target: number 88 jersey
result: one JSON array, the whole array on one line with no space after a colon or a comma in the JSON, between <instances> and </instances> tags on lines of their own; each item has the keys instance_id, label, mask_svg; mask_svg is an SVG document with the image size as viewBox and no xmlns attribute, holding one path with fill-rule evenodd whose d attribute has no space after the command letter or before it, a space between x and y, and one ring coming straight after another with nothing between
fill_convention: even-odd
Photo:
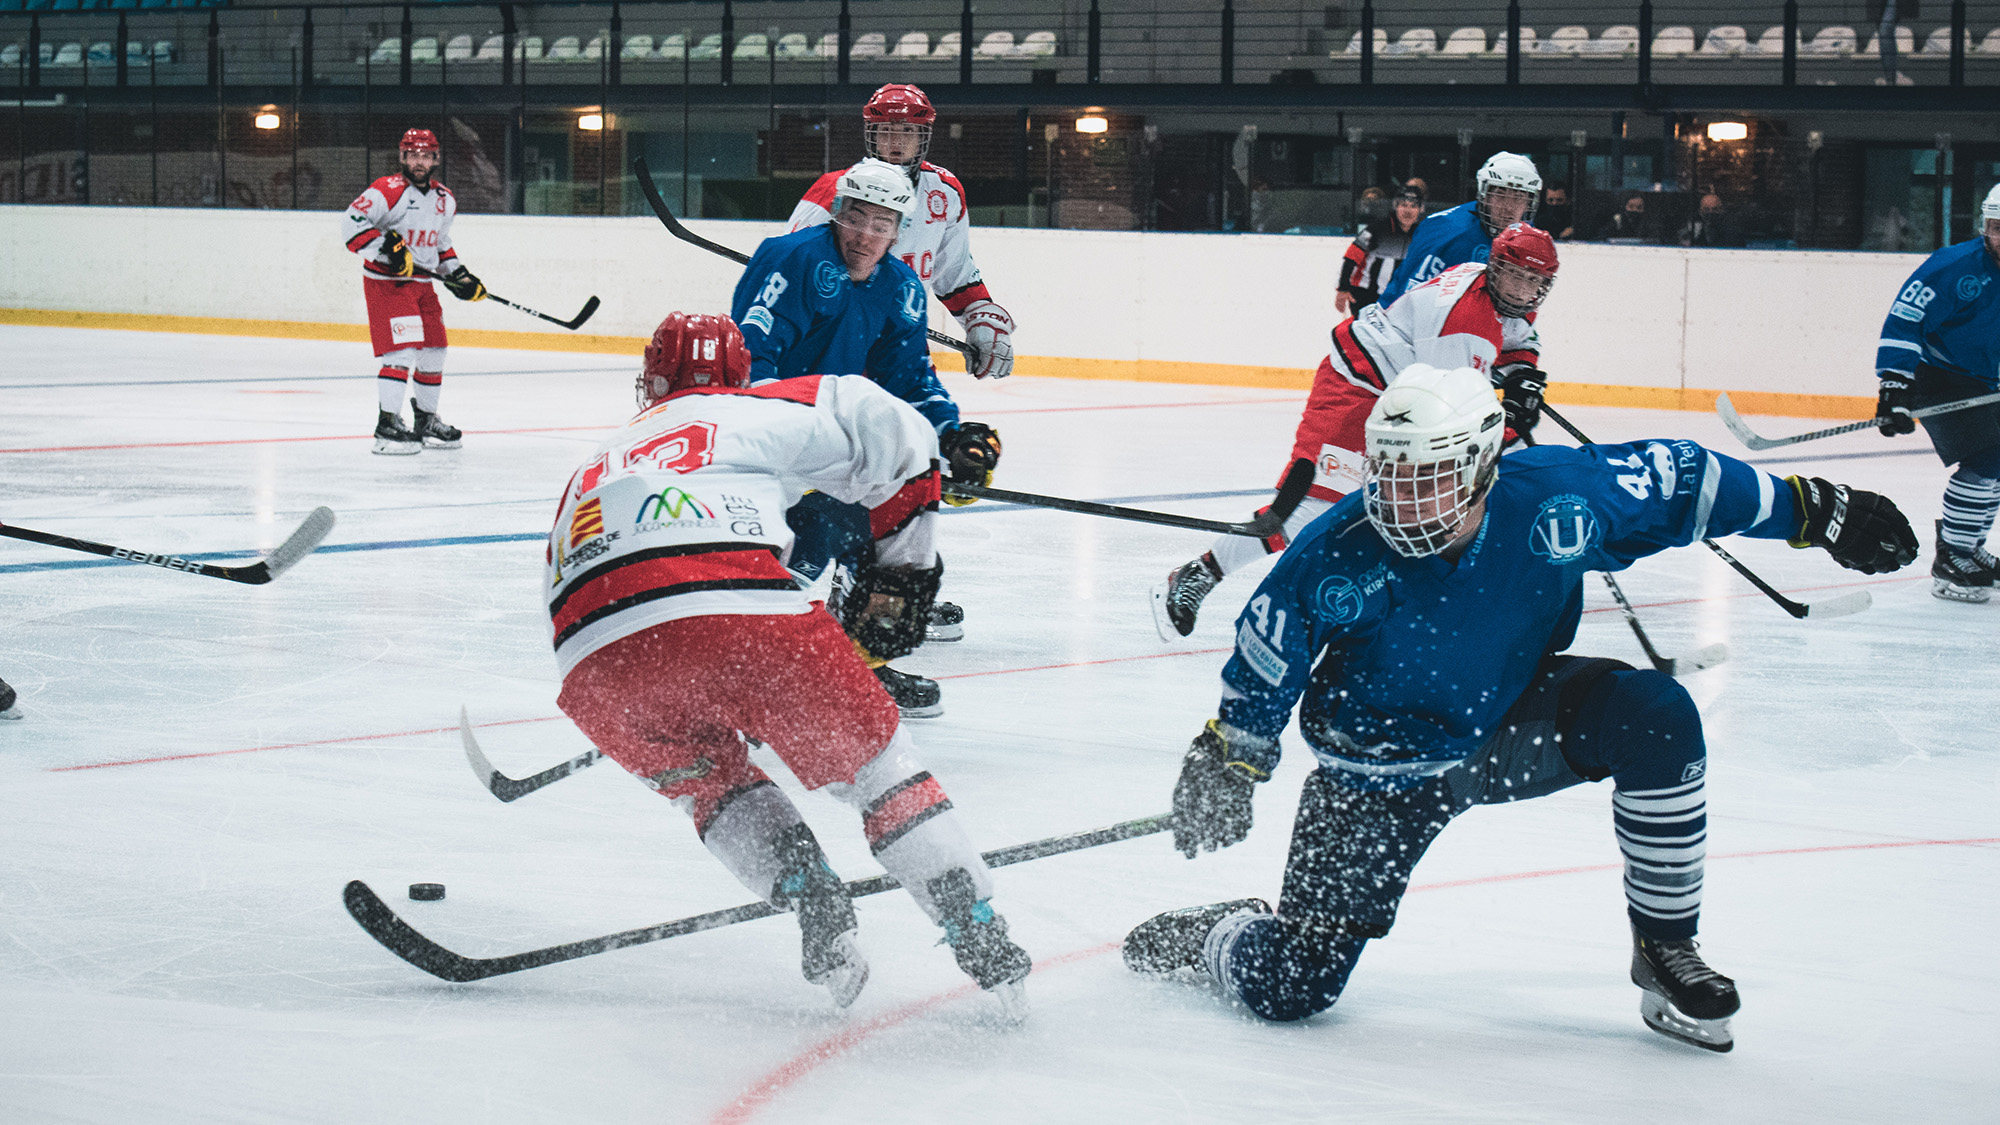
<instances>
[{"instance_id":1,"label":"number 88 jersey","mask_svg":"<svg viewBox=\"0 0 2000 1125\"><path fill-rule=\"evenodd\" d=\"M936 433L914 409L861 376L816 376L745 388L691 388L669 395L606 439L572 476L548 539L543 590L559 665L565 676L582 658L611 642L665 621L708 614L797 614L812 609L786 566L793 538L784 514L809 490L869 507L880 565L930 566L936 557L933 527L939 488Z\"/></svg>"}]
</instances>

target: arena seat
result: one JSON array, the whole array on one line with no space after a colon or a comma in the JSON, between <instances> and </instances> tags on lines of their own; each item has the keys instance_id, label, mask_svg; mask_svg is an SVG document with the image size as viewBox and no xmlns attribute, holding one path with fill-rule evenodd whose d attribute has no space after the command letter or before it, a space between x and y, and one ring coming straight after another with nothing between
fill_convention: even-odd
<instances>
[{"instance_id":1,"label":"arena seat","mask_svg":"<svg viewBox=\"0 0 2000 1125\"><path fill-rule=\"evenodd\" d=\"M546 59L556 61L578 61L582 58L579 38L575 36L564 36L557 39L546 51Z\"/></svg>"},{"instance_id":2,"label":"arena seat","mask_svg":"<svg viewBox=\"0 0 2000 1125\"><path fill-rule=\"evenodd\" d=\"M1352 35L1345 50L1330 52L1332 58L1359 58L1361 51L1361 33L1357 31ZM1375 54L1380 55L1387 49L1389 42L1386 29L1376 28L1373 34L1373 46Z\"/></svg>"},{"instance_id":3,"label":"arena seat","mask_svg":"<svg viewBox=\"0 0 2000 1125\"><path fill-rule=\"evenodd\" d=\"M1949 26L1935 28L1928 36L1921 50L1922 55L1932 57L1948 57L1951 52L1951 30ZM1966 53L1970 55L1973 51L1972 34L1968 28L1964 40Z\"/></svg>"},{"instance_id":4,"label":"arena seat","mask_svg":"<svg viewBox=\"0 0 2000 1125\"><path fill-rule=\"evenodd\" d=\"M1011 31L995 31L987 34L976 49L975 56L979 58L994 59L1007 58L1015 53L1015 37Z\"/></svg>"},{"instance_id":5,"label":"arena seat","mask_svg":"<svg viewBox=\"0 0 2000 1125\"><path fill-rule=\"evenodd\" d=\"M2000 28L1995 28L1987 34L1978 47L1978 53L1984 56L1993 57L2000 57Z\"/></svg>"},{"instance_id":6,"label":"arena seat","mask_svg":"<svg viewBox=\"0 0 2000 1125\"><path fill-rule=\"evenodd\" d=\"M412 42L410 56L412 63L434 63L439 61L439 45L436 37L419 37Z\"/></svg>"},{"instance_id":7,"label":"arena seat","mask_svg":"<svg viewBox=\"0 0 2000 1125\"><path fill-rule=\"evenodd\" d=\"M82 64L83 58L83 44L79 42L64 43L58 47L49 61L47 65L58 66L78 66Z\"/></svg>"},{"instance_id":8,"label":"arena seat","mask_svg":"<svg viewBox=\"0 0 2000 1125\"><path fill-rule=\"evenodd\" d=\"M879 32L870 32L857 36L850 48L850 59L864 59L875 60L884 58L887 53L886 34Z\"/></svg>"},{"instance_id":9,"label":"arena seat","mask_svg":"<svg viewBox=\"0 0 2000 1125\"><path fill-rule=\"evenodd\" d=\"M1435 30L1428 28L1412 28L1404 31L1394 43L1378 52L1382 57L1395 57L1428 56L1436 53L1438 44Z\"/></svg>"},{"instance_id":10,"label":"arena seat","mask_svg":"<svg viewBox=\"0 0 2000 1125\"><path fill-rule=\"evenodd\" d=\"M1017 49L1017 56L1025 58L1042 58L1055 56L1057 49L1057 34L1053 31L1042 30L1031 32L1023 39Z\"/></svg>"},{"instance_id":11,"label":"arena seat","mask_svg":"<svg viewBox=\"0 0 2000 1125\"><path fill-rule=\"evenodd\" d=\"M792 32L781 35L776 49L778 58L782 60L808 60L816 57L809 39L805 33Z\"/></svg>"},{"instance_id":12,"label":"arena seat","mask_svg":"<svg viewBox=\"0 0 2000 1125\"><path fill-rule=\"evenodd\" d=\"M1710 28L1697 53L1705 57L1733 57L1743 54L1749 46L1747 32L1742 26L1725 25Z\"/></svg>"},{"instance_id":13,"label":"arena seat","mask_svg":"<svg viewBox=\"0 0 2000 1125\"><path fill-rule=\"evenodd\" d=\"M954 31L940 35L931 57L935 60L957 59L962 54L962 36L960 32Z\"/></svg>"},{"instance_id":14,"label":"arena seat","mask_svg":"<svg viewBox=\"0 0 2000 1125\"><path fill-rule=\"evenodd\" d=\"M542 37L536 36L527 36L518 40L515 49L515 57L523 61L538 61L544 59L544 41Z\"/></svg>"},{"instance_id":15,"label":"arena seat","mask_svg":"<svg viewBox=\"0 0 2000 1125\"><path fill-rule=\"evenodd\" d=\"M401 37L389 37L382 40L374 49L368 57L368 61L373 64L380 64L400 61L402 42Z\"/></svg>"},{"instance_id":16,"label":"arena seat","mask_svg":"<svg viewBox=\"0 0 2000 1125\"><path fill-rule=\"evenodd\" d=\"M1538 38L1535 28L1524 26L1519 31L1520 52L1524 57L1535 52ZM1496 33L1487 57L1494 59L1506 59L1508 43L1506 34L1503 30Z\"/></svg>"},{"instance_id":17,"label":"arena seat","mask_svg":"<svg viewBox=\"0 0 2000 1125\"><path fill-rule=\"evenodd\" d=\"M733 59L745 60L766 59L769 55L769 43L768 34L761 32L752 32L744 35L737 39L732 54Z\"/></svg>"},{"instance_id":18,"label":"arena seat","mask_svg":"<svg viewBox=\"0 0 2000 1125\"><path fill-rule=\"evenodd\" d=\"M1693 29L1686 26L1665 27L1656 35L1652 49L1652 54L1655 58L1675 56L1686 56L1694 53L1697 47Z\"/></svg>"},{"instance_id":19,"label":"arena seat","mask_svg":"<svg viewBox=\"0 0 2000 1125\"><path fill-rule=\"evenodd\" d=\"M894 47L889 53L889 57L899 59L927 59L930 55L931 47L928 33L921 31L912 31L905 33L899 37Z\"/></svg>"},{"instance_id":20,"label":"arena seat","mask_svg":"<svg viewBox=\"0 0 2000 1125\"><path fill-rule=\"evenodd\" d=\"M473 37L469 34L461 34L451 38L444 44L443 57L448 61L465 61L473 58Z\"/></svg>"},{"instance_id":21,"label":"arena seat","mask_svg":"<svg viewBox=\"0 0 2000 1125\"><path fill-rule=\"evenodd\" d=\"M482 43L474 57L476 61L485 61L500 60L505 57L505 39L504 35L495 34L490 36Z\"/></svg>"},{"instance_id":22,"label":"arena seat","mask_svg":"<svg viewBox=\"0 0 2000 1125\"><path fill-rule=\"evenodd\" d=\"M1440 50L1439 58L1469 58L1483 54L1487 47L1487 39L1485 29L1476 27L1462 27L1452 32Z\"/></svg>"},{"instance_id":23,"label":"arena seat","mask_svg":"<svg viewBox=\"0 0 2000 1125\"><path fill-rule=\"evenodd\" d=\"M1840 26L1829 26L1819 30L1810 41L1802 46L1800 52L1802 56L1821 57L1850 57L1858 51L1858 35L1852 27Z\"/></svg>"},{"instance_id":24,"label":"arena seat","mask_svg":"<svg viewBox=\"0 0 2000 1125\"><path fill-rule=\"evenodd\" d=\"M722 38L719 32L705 35L689 52L687 57L696 61L719 60L722 54Z\"/></svg>"},{"instance_id":25,"label":"arena seat","mask_svg":"<svg viewBox=\"0 0 2000 1125\"><path fill-rule=\"evenodd\" d=\"M1597 39L1583 46L1579 51L1581 55L1593 57L1631 57L1637 54L1639 39L1638 28L1630 25L1615 25L1605 29Z\"/></svg>"},{"instance_id":26,"label":"arena seat","mask_svg":"<svg viewBox=\"0 0 2000 1125\"><path fill-rule=\"evenodd\" d=\"M1913 53L1915 48L1913 30L1907 27L1899 26L1895 30L1895 46L1899 56ZM1867 48L1859 53L1860 57L1881 58L1880 36L1878 32L1871 40Z\"/></svg>"},{"instance_id":27,"label":"arena seat","mask_svg":"<svg viewBox=\"0 0 2000 1125\"><path fill-rule=\"evenodd\" d=\"M1568 25L1556 29L1547 39L1539 41L1535 47L1535 54L1542 56L1573 57L1581 53L1590 42L1590 35L1586 26Z\"/></svg>"},{"instance_id":28,"label":"arena seat","mask_svg":"<svg viewBox=\"0 0 2000 1125\"><path fill-rule=\"evenodd\" d=\"M836 58L838 54L838 34L829 32L822 35L813 48L813 53L819 58Z\"/></svg>"},{"instance_id":29,"label":"arena seat","mask_svg":"<svg viewBox=\"0 0 2000 1125\"><path fill-rule=\"evenodd\" d=\"M655 57L655 37L641 34L626 37L620 49L620 60L642 60Z\"/></svg>"}]
</instances>

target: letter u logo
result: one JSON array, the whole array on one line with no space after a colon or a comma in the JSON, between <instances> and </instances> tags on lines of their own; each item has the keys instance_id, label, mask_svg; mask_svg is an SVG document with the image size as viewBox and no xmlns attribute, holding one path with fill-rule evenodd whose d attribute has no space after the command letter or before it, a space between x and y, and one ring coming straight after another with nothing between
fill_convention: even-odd
<instances>
[{"instance_id":1,"label":"letter u logo","mask_svg":"<svg viewBox=\"0 0 2000 1125\"><path fill-rule=\"evenodd\" d=\"M1581 553L1588 545L1586 515L1580 513L1567 516L1551 516L1545 524L1545 534L1552 556L1560 558L1571 557ZM1571 538L1565 542L1562 525L1566 518L1573 526Z\"/></svg>"}]
</instances>

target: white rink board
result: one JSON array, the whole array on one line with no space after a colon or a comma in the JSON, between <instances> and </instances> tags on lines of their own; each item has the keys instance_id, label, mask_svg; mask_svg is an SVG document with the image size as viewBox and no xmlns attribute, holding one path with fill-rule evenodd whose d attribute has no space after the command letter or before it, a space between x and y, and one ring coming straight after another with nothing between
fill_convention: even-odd
<instances>
[{"instance_id":1,"label":"white rink board","mask_svg":"<svg viewBox=\"0 0 2000 1125\"><path fill-rule=\"evenodd\" d=\"M1546 366L1560 380L1595 384L1874 397L1874 345L1891 299L1922 255L1654 248L1563 243L1560 277L1543 316ZM1017 320L1016 352L1024 356L1282 367L1308 373L1326 352L1342 239L1297 236L1098 232L980 228L972 244L990 288ZM0 307L362 324L359 265L342 244L334 213L12 206L0 208L13 245L0 264ZM604 300L589 333L646 337L667 310L726 312L740 267L674 239L651 217L575 218L472 215L457 220L453 237L463 259L496 293L566 318L593 292ZM497 305L446 302L448 326L512 331L562 331ZM705 221L688 224L699 234L747 253L781 224ZM934 306L933 326L956 331L950 317Z\"/></svg>"}]
</instances>

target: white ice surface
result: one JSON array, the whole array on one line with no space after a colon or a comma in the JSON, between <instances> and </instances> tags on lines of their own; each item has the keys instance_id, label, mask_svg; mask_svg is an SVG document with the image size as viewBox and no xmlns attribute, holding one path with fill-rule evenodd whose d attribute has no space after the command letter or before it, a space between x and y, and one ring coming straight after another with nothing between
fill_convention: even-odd
<instances>
[{"instance_id":1,"label":"white ice surface","mask_svg":"<svg viewBox=\"0 0 2000 1125\"><path fill-rule=\"evenodd\" d=\"M1687 681L1705 714L1712 759L1705 954L1743 988L1737 1051L1720 1057L1671 1043L1640 1024L1605 785L1462 816L1425 858L1393 936L1371 945L1336 1008L1295 1026L1262 1024L1199 986L1130 977L1114 943L1154 911L1251 893L1276 898L1295 793L1310 766L1294 735L1246 844L1189 863L1158 836L1000 870L996 903L1038 962L1025 1026L999 1028L905 895L859 902L873 981L845 1014L798 977L795 928L775 918L461 986L433 980L379 948L342 910L341 886L365 878L413 925L462 953L490 956L637 927L747 901L676 810L608 763L506 806L472 780L451 729L465 704L498 768L520 777L579 753L586 743L552 706L557 684L537 605L540 542L431 543L464 536L540 536L574 461L629 409L632 363L616 358L455 349L442 413L467 431L461 451L372 457L373 367L361 345L0 327L0 520L164 553L269 549L319 503L340 513L327 545L409 544L319 553L263 589L137 566L27 569L92 557L0 538L0 675L20 689L24 721L0 724L0 1114L6 1122L698 1121L1991 1121L1999 1119L2000 752L1994 728L1999 607L1938 602L1924 574L1945 472L1918 437L1890 443L1868 433L1751 457L1887 492L1912 515L1926 552L1909 572L1872 580L1776 542L1732 541L1737 556L1795 598L1871 589L1872 611L1828 622L1794 622L1699 547L1647 560L1620 578L1667 654L1726 641L1731 661ZM1165 811L1182 749L1212 711L1231 620L1258 575L1233 577L1210 602L1192 641L1163 646L1149 621L1146 590L1207 541L1200 533L981 504L945 515L946 595L967 608L967 640L928 647L900 665L944 680L947 714L913 732L976 840L992 848ZM1001 486L1241 519L1280 471L1302 395L1273 391L1023 378L991 385L949 378L968 415L996 423L1007 440ZM1740 453L1711 415L1575 408L1572 419L1604 440L1683 434ZM876 872L850 813L809 793L797 799L846 878ZM1643 659L1596 582L1576 651ZM446 901L408 902L406 883L445 882ZM1827 423L1755 418L1774 435Z\"/></svg>"}]
</instances>

